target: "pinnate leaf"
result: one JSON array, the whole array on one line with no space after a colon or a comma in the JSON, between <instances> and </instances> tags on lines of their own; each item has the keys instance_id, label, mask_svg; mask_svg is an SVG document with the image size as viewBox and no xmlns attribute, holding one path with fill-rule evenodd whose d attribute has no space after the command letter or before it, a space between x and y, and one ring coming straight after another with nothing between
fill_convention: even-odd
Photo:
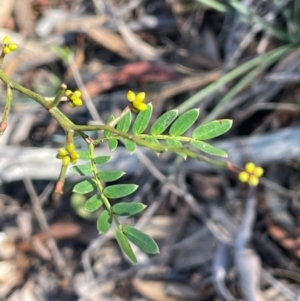
<instances>
[{"instance_id":1,"label":"pinnate leaf","mask_svg":"<svg viewBox=\"0 0 300 301\"><path fill-rule=\"evenodd\" d=\"M191 142L190 140L190 144L196 148L206 153L217 156L226 157L227 157L227 153L223 150L215 147L205 142L196 140L192 140Z\"/></svg>"},{"instance_id":2,"label":"pinnate leaf","mask_svg":"<svg viewBox=\"0 0 300 301\"><path fill-rule=\"evenodd\" d=\"M78 175L85 176L90 174L94 171L92 171L92 166L89 164L84 164L80 165L77 165L72 167L71 170L74 173Z\"/></svg>"},{"instance_id":3,"label":"pinnate leaf","mask_svg":"<svg viewBox=\"0 0 300 301\"><path fill-rule=\"evenodd\" d=\"M152 254L156 254L159 253L159 249L156 243L150 236L139 230L131 226L127 225L126 224L123 228L123 232L127 238L144 252Z\"/></svg>"},{"instance_id":4,"label":"pinnate leaf","mask_svg":"<svg viewBox=\"0 0 300 301\"><path fill-rule=\"evenodd\" d=\"M98 165L102 165L108 163L111 159L113 157L109 156L98 156L100 157L95 157L94 159L94 163Z\"/></svg>"},{"instance_id":5,"label":"pinnate leaf","mask_svg":"<svg viewBox=\"0 0 300 301\"><path fill-rule=\"evenodd\" d=\"M121 230L117 229L116 232L116 238L119 245L121 249L125 254L133 263L137 263L137 259L131 247L127 238Z\"/></svg>"},{"instance_id":6,"label":"pinnate leaf","mask_svg":"<svg viewBox=\"0 0 300 301\"><path fill-rule=\"evenodd\" d=\"M131 122L132 114L131 116L131 111L130 111L118 122L117 127L118 130L124 133L127 133L129 129Z\"/></svg>"},{"instance_id":7,"label":"pinnate leaf","mask_svg":"<svg viewBox=\"0 0 300 301\"><path fill-rule=\"evenodd\" d=\"M127 150L132 154L136 151L136 143L128 139L124 139L124 144Z\"/></svg>"},{"instance_id":8,"label":"pinnate leaf","mask_svg":"<svg viewBox=\"0 0 300 301\"><path fill-rule=\"evenodd\" d=\"M74 186L73 191L74 192L81 194L83 194L91 192L96 189L96 185L93 179L89 179L82 181L78 183Z\"/></svg>"},{"instance_id":9,"label":"pinnate leaf","mask_svg":"<svg viewBox=\"0 0 300 301\"><path fill-rule=\"evenodd\" d=\"M85 206L85 210L91 212L93 212L99 209L103 204L102 200L99 194L96 194L94 195L86 201Z\"/></svg>"},{"instance_id":10,"label":"pinnate leaf","mask_svg":"<svg viewBox=\"0 0 300 301\"><path fill-rule=\"evenodd\" d=\"M117 170L108 170L106 171L101 171L97 173L98 180L99 179L103 181L108 182L114 181L122 177L125 173L123 171Z\"/></svg>"},{"instance_id":11,"label":"pinnate leaf","mask_svg":"<svg viewBox=\"0 0 300 301\"><path fill-rule=\"evenodd\" d=\"M164 132L177 116L178 112L177 110L172 110L165 113L156 120L152 126L150 130L150 133L153 135L158 135Z\"/></svg>"},{"instance_id":12,"label":"pinnate leaf","mask_svg":"<svg viewBox=\"0 0 300 301\"><path fill-rule=\"evenodd\" d=\"M120 202L112 206L112 210L115 215L122 216L131 216L143 211L146 207L147 206L141 203L133 203L135 202L128 203L124 202Z\"/></svg>"},{"instance_id":13,"label":"pinnate leaf","mask_svg":"<svg viewBox=\"0 0 300 301\"><path fill-rule=\"evenodd\" d=\"M226 119L222 119L224 120L215 120L207 123L196 128L192 133L192 137L197 140L206 140L214 138L219 136L223 134L229 130L231 128L232 124L232 120Z\"/></svg>"},{"instance_id":14,"label":"pinnate leaf","mask_svg":"<svg viewBox=\"0 0 300 301\"><path fill-rule=\"evenodd\" d=\"M109 198L119 198L132 194L138 187L138 185L132 184L115 184L117 185L113 185L105 187L103 191L104 195Z\"/></svg>"},{"instance_id":15,"label":"pinnate leaf","mask_svg":"<svg viewBox=\"0 0 300 301\"><path fill-rule=\"evenodd\" d=\"M149 103L148 105L147 103L148 109L149 110L141 111L140 111L135 120L132 128L132 132L136 135L141 134L145 131L148 125L152 115L153 108L151 103Z\"/></svg>"},{"instance_id":16,"label":"pinnate leaf","mask_svg":"<svg viewBox=\"0 0 300 301\"><path fill-rule=\"evenodd\" d=\"M99 217L97 221L97 228L100 233L106 233L110 228L112 223L112 219L111 214L107 211L109 210L103 210Z\"/></svg>"},{"instance_id":17,"label":"pinnate leaf","mask_svg":"<svg viewBox=\"0 0 300 301\"><path fill-rule=\"evenodd\" d=\"M199 115L199 109L192 109L179 116L179 117L172 125L169 132L171 136L179 136L186 132L195 122L197 119Z\"/></svg>"}]
</instances>

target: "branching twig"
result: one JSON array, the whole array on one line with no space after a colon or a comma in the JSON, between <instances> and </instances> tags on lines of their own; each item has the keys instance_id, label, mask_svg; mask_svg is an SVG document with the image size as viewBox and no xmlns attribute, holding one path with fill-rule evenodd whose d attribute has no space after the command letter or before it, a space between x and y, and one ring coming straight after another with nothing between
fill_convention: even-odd
<instances>
[{"instance_id":1,"label":"branching twig","mask_svg":"<svg viewBox=\"0 0 300 301\"><path fill-rule=\"evenodd\" d=\"M67 264L59 250L55 241L51 235L49 231L49 226L46 218L40 203L41 202L41 198L37 196L33 185L31 180L26 177L23 181L31 200L34 212L38 221L42 231L47 235L47 242L52 254L54 262L59 271L65 278L69 280L72 276ZM42 194L44 199L45 195Z\"/></svg>"}]
</instances>

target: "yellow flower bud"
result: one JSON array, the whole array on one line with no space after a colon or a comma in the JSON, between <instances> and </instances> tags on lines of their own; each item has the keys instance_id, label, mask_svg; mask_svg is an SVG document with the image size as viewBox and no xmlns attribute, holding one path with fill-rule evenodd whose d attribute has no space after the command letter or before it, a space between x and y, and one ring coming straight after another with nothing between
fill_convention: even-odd
<instances>
[{"instance_id":1,"label":"yellow flower bud","mask_svg":"<svg viewBox=\"0 0 300 301\"><path fill-rule=\"evenodd\" d=\"M249 176L249 174L245 171L243 171L239 173L238 177L240 181L244 183L247 182L248 182Z\"/></svg>"},{"instance_id":2,"label":"yellow flower bud","mask_svg":"<svg viewBox=\"0 0 300 301\"><path fill-rule=\"evenodd\" d=\"M62 164L63 166L67 166L70 162L70 160L71 160L69 156L66 156L62 158Z\"/></svg>"},{"instance_id":3,"label":"yellow flower bud","mask_svg":"<svg viewBox=\"0 0 300 301\"><path fill-rule=\"evenodd\" d=\"M127 97L128 101L133 102L134 101L136 97L134 92L130 90L129 90L127 94Z\"/></svg>"},{"instance_id":4,"label":"yellow flower bud","mask_svg":"<svg viewBox=\"0 0 300 301\"><path fill-rule=\"evenodd\" d=\"M66 90L65 93L66 96L68 96L74 93L70 90Z\"/></svg>"},{"instance_id":5,"label":"yellow flower bud","mask_svg":"<svg viewBox=\"0 0 300 301\"><path fill-rule=\"evenodd\" d=\"M75 150L75 146L74 143L69 143L71 144L66 145L66 150L70 153L71 153Z\"/></svg>"},{"instance_id":6,"label":"yellow flower bud","mask_svg":"<svg viewBox=\"0 0 300 301\"><path fill-rule=\"evenodd\" d=\"M7 36L6 35L3 39L3 44L9 44L10 42L10 38Z\"/></svg>"},{"instance_id":7,"label":"yellow flower bud","mask_svg":"<svg viewBox=\"0 0 300 301\"><path fill-rule=\"evenodd\" d=\"M5 54L9 54L11 51L8 46L5 46L3 50L3 51Z\"/></svg>"},{"instance_id":8,"label":"yellow flower bud","mask_svg":"<svg viewBox=\"0 0 300 301\"><path fill-rule=\"evenodd\" d=\"M146 111L148 108L147 104L146 104L142 102L133 102L133 107L137 109L139 111Z\"/></svg>"},{"instance_id":9,"label":"yellow flower bud","mask_svg":"<svg viewBox=\"0 0 300 301\"><path fill-rule=\"evenodd\" d=\"M70 154L71 160L76 160L77 161L78 160L80 155L78 155L80 154L74 151L71 153Z\"/></svg>"},{"instance_id":10,"label":"yellow flower bud","mask_svg":"<svg viewBox=\"0 0 300 301\"><path fill-rule=\"evenodd\" d=\"M136 95L135 100L135 102L143 102L145 98L146 95L145 92L140 92Z\"/></svg>"},{"instance_id":11,"label":"yellow flower bud","mask_svg":"<svg viewBox=\"0 0 300 301\"><path fill-rule=\"evenodd\" d=\"M255 168L255 164L253 162L249 162L245 165L245 169L248 173L252 173L253 172Z\"/></svg>"},{"instance_id":12,"label":"yellow flower bud","mask_svg":"<svg viewBox=\"0 0 300 301\"><path fill-rule=\"evenodd\" d=\"M82 104L82 100L79 98L77 98L73 100L73 104L76 106L81 106Z\"/></svg>"},{"instance_id":13,"label":"yellow flower bud","mask_svg":"<svg viewBox=\"0 0 300 301\"><path fill-rule=\"evenodd\" d=\"M145 111L149 108L148 107L144 102L146 95L146 93L144 92L140 92L136 95L133 91L129 90L127 94L127 97L128 101L132 103L131 108L134 112Z\"/></svg>"},{"instance_id":14,"label":"yellow flower bud","mask_svg":"<svg viewBox=\"0 0 300 301\"><path fill-rule=\"evenodd\" d=\"M77 163L77 159L72 159L69 161L73 164L76 164Z\"/></svg>"},{"instance_id":15,"label":"yellow flower bud","mask_svg":"<svg viewBox=\"0 0 300 301\"><path fill-rule=\"evenodd\" d=\"M58 148L58 152L57 155L61 158L67 155L68 153L68 152L65 148L61 148L59 150Z\"/></svg>"},{"instance_id":16,"label":"yellow flower bud","mask_svg":"<svg viewBox=\"0 0 300 301\"><path fill-rule=\"evenodd\" d=\"M79 90L76 90L74 93L79 99L82 95L81 91Z\"/></svg>"},{"instance_id":17,"label":"yellow flower bud","mask_svg":"<svg viewBox=\"0 0 300 301\"><path fill-rule=\"evenodd\" d=\"M12 43L11 42L8 46L11 51L15 51L18 47L16 44Z\"/></svg>"},{"instance_id":18,"label":"yellow flower bud","mask_svg":"<svg viewBox=\"0 0 300 301\"><path fill-rule=\"evenodd\" d=\"M239 173L238 177L241 182L247 183L251 186L257 186L259 183L259 178L263 175L264 171L262 167L258 166L257 166L252 162L248 162L245 166L245 170Z\"/></svg>"},{"instance_id":19,"label":"yellow flower bud","mask_svg":"<svg viewBox=\"0 0 300 301\"><path fill-rule=\"evenodd\" d=\"M254 175L258 177L261 177L262 176L264 172L263 168L258 166L257 168L256 166L253 172Z\"/></svg>"},{"instance_id":20,"label":"yellow flower bud","mask_svg":"<svg viewBox=\"0 0 300 301\"><path fill-rule=\"evenodd\" d=\"M259 182L259 181L258 177L254 175L250 175L249 178L248 182L250 186L257 186Z\"/></svg>"}]
</instances>

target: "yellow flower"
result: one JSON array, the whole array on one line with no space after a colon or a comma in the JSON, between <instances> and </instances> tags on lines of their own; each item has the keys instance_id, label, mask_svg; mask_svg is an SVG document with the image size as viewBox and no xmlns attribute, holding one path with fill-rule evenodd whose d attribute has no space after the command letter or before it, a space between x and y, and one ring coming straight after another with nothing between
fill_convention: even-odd
<instances>
[{"instance_id":1,"label":"yellow flower","mask_svg":"<svg viewBox=\"0 0 300 301\"><path fill-rule=\"evenodd\" d=\"M262 167L258 166L257 166L252 162L247 162L245 166L245 170L239 173L238 177L240 181L244 183L248 183L251 186L257 186L259 183L259 178L263 175L264 171Z\"/></svg>"},{"instance_id":2,"label":"yellow flower","mask_svg":"<svg viewBox=\"0 0 300 301\"><path fill-rule=\"evenodd\" d=\"M140 92L136 95L133 91L129 90L127 94L127 97L128 101L132 103L132 107L133 111L137 112L140 111L146 111L148 108L147 104L144 103L145 97L146 96L145 92Z\"/></svg>"},{"instance_id":3,"label":"yellow flower","mask_svg":"<svg viewBox=\"0 0 300 301\"><path fill-rule=\"evenodd\" d=\"M10 43L10 38L7 36L6 35L3 39L3 44L4 44L3 48L3 52L4 54L8 54L12 51L14 51L19 47L14 43Z\"/></svg>"},{"instance_id":4,"label":"yellow flower","mask_svg":"<svg viewBox=\"0 0 300 301\"><path fill-rule=\"evenodd\" d=\"M77 91L73 92L70 90L66 90L65 95L67 96L69 103L69 105L73 108L77 106L81 106L82 105L82 101L81 96L82 94L80 90L75 90Z\"/></svg>"}]
</instances>

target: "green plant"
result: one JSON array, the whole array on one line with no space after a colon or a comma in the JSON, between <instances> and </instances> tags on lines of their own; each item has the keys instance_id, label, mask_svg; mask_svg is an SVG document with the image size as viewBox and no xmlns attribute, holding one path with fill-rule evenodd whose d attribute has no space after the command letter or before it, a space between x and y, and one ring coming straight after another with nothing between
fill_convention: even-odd
<instances>
[{"instance_id":1,"label":"green plant","mask_svg":"<svg viewBox=\"0 0 300 301\"><path fill-rule=\"evenodd\" d=\"M273 6L273 10L278 16L282 21L280 26L271 23L270 18L264 18L258 15L257 12L251 9L251 5L238 0L218 1L220 0L195 0L200 4L211 8L221 13L226 13L233 11L237 13L240 20L245 23L258 26L261 31L267 32L281 41L290 43L295 45L299 45L300 41L300 34L299 36L300 28L299 21L300 7L298 1L294 1L294 5L288 5L289 0L284 5L284 1L272 0L268 4Z\"/></svg>"},{"instance_id":2,"label":"green plant","mask_svg":"<svg viewBox=\"0 0 300 301\"><path fill-rule=\"evenodd\" d=\"M5 130L8 116L13 96L12 90L16 90L28 96L43 106L65 131L66 135L65 146L57 151L57 158L62 160L60 173L55 192L62 194L66 173L70 164L76 164L79 158L86 163L72 166L71 171L86 178L75 185L73 191L79 194L93 194L85 203L85 210L92 212L104 207L97 221L97 227L100 233L106 233L111 227L114 222L116 226L116 238L121 248L131 261L136 264L137 260L130 244L133 243L143 251L152 254L159 253L158 247L153 239L143 232L130 225L122 225L119 219L120 216L131 216L139 213L144 210L146 206L140 203L121 202L111 205L110 199L118 199L132 194L138 187L134 184L121 184L109 185L104 188L103 182L109 183L121 178L125 173L121 170L101 170L101 165L106 164L112 156L94 156L94 147L102 143L107 143L112 152L116 149L120 141L124 142L125 147L130 153L134 153L138 146L142 146L152 150L158 154L167 151L176 153L185 158L189 157L222 167L227 167L227 162L216 160L198 153L200 151L215 156L227 157L226 152L213 146L205 141L219 136L228 131L232 125L232 121L227 119L211 121L205 124L198 126L191 131L191 135L185 135L199 118L199 109L191 109L178 117L178 110L172 110L165 113L161 116L150 126L150 120L152 116L152 104L144 103L145 93L141 92L136 95L133 91L128 92L127 98L130 103L119 116L110 116L106 124L100 125L76 125L57 108L61 100L67 101L71 107L82 106L81 92L67 90L66 84L62 84L56 95L53 99L46 98L18 84L7 77L4 72L0 69L0 78L7 88L7 96L5 108L0 126L1 134ZM88 151L79 151L75 149L74 138L75 133L79 134L86 142L88 146ZM16 45L11 43L6 36L1 56L1 65L6 54L16 49ZM102 131L104 137L93 141L84 131ZM149 132L145 131L150 127Z\"/></svg>"}]
</instances>

